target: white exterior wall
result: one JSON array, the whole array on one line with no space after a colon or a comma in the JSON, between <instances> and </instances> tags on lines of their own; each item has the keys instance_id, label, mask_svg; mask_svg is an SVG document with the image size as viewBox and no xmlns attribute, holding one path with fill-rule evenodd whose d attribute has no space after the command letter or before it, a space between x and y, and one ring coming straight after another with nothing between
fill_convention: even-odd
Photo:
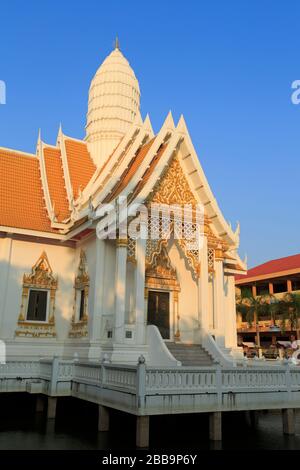
<instances>
[{"instance_id":1,"label":"white exterior wall","mask_svg":"<svg viewBox=\"0 0 300 470\"><path fill-rule=\"evenodd\" d=\"M178 303L180 319L180 325L181 340L187 342L194 342L195 330L199 329L198 316L198 288L197 283L192 274L192 270L189 268L181 250L178 249L175 243L173 243L169 251L169 255L172 265L176 268L178 281L180 285L180 290L178 298ZM174 327L173 300L171 295L170 302L171 328Z\"/></svg>"},{"instance_id":2,"label":"white exterior wall","mask_svg":"<svg viewBox=\"0 0 300 470\"><path fill-rule=\"evenodd\" d=\"M116 254L115 245L113 241L105 241L105 268L104 285L103 308L103 315L111 315L113 319L115 311L115 274L116 266L115 268L116 260Z\"/></svg>"},{"instance_id":3,"label":"white exterior wall","mask_svg":"<svg viewBox=\"0 0 300 470\"><path fill-rule=\"evenodd\" d=\"M237 347L237 333L236 316L235 293L235 282L233 276L225 276L225 297L226 301L225 320L225 347L236 349Z\"/></svg>"},{"instance_id":4,"label":"white exterior wall","mask_svg":"<svg viewBox=\"0 0 300 470\"><path fill-rule=\"evenodd\" d=\"M55 305L56 305L55 314L57 340L64 340L68 335L70 321L72 314L73 301L74 297L73 292L73 279L75 255L74 249L60 246L42 244L16 240L12 240L11 257L11 261L9 271L9 279L3 305L4 309L1 325L1 337L5 339L12 339L14 336L20 311L22 296L23 275L31 272L32 267L36 262L43 251L46 251L53 274L58 276L58 287L56 292Z\"/></svg>"}]
</instances>

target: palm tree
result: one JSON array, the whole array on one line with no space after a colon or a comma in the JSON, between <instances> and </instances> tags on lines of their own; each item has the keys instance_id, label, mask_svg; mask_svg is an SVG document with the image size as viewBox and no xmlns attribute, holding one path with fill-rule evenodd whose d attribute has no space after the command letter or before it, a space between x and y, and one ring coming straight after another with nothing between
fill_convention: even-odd
<instances>
[{"instance_id":1,"label":"palm tree","mask_svg":"<svg viewBox=\"0 0 300 470\"><path fill-rule=\"evenodd\" d=\"M274 328L276 325L276 320L279 313L280 315L281 309L281 305L280 301L276 298L274 294L269 294L264 296L265 310L265 312L270 319L271 319L272 325Z\"/></svg>"},{"instance_id":2,"label":"palm tree","mask_svg":"<svg viewBox=\"0 0 300 470\"><path fill-rule=\"evenodd\" d=\"M300 293L286 293L280 303L280 307L283 314L283 324L287 320L290 324L290 330L296 330L298 340L300 336L299 331L300 304Z\"/></svg>"},{"instance_id":3,"label":"palm tree","mask_svg":"<svg viewBox=\"0 0 300 470\"><path fill-rule=\"evenodd\" d=\"M256 332L256 345L260 348L260 343L259 322L258 324L260 314L264 313L266 310L266 303L263 296L253 296L250 291L245 291L242 295L237 297L237 303L236 301L237 311L244 316L246 316L246 320L251 328L251 326L254 321Z\"/></svg>"}]
</instances>

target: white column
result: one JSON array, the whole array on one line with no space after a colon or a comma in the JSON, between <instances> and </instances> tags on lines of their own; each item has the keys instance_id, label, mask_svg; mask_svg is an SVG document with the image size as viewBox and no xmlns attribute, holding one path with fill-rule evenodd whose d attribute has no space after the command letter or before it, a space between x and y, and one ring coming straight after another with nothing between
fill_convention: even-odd
<instances>
[{"instance_id":1,"label":"white column","mask_svg":"<svg viewBox=\"0 0 300 470\"><path fill-rule=\"evenodd\" d=\"M116 267L115 290L115 339L114 337L116 343L124 343L125 327L125 306L126 284L127 251L127 239L116 239Z\"/></svg>"},{"instance_id":2,"label":"white column","mask_svg":"<svg viewBox=\"0 0 300 470\"><path fill-rule=\"evenodd\" d=\"M90 336L93 341L100 340L101 338L101 316L103 312L104 279L105 273L105 240L100 239L96 238L95 244L96 252L95 254L96 258L95 274L94 285L94 306L90 323Z\"/></svg>"},{"instance_id":3,"label":"white column","mask_svg":"<svg viewBox=\"0 0 300 470\"><path fill-rule=\"evenodd\" d=\"M208 277L208 265L207 242L207 238L203 235L203 244L201 248L199 253L200 267L200 276L198 282L199 307L199 321L200 325L204 330L209 331L209 319L208 296L209 292Z\"/></svg>"},{"instance_id":4,"label":"white column","mask_svg":"<svg viewBox=\"0 0 300 470\"><path fill-rule=\"evenodd\" d=\"M146 240L141 238L136 240L136 260L135 283L135 300L136 322L136 344L145 344L146 335L145 302L145 260Z\"/></svg>"},{"instance_id":5,"label":"white column","mask_svg":"<svg viewBox=\"0 0 300 470\"><path fill-rule=\"evenodd\" d=\"M232 348L237 348L237 331L236 310L235 287L234 276L227 276L226 279L226 284L225 282L227 288L226 299L225 326L225 346Z\"/></svg>"},{"instance_id":6,"label":"white column","mask_svg":"<svg viewBox=\"0 0 300 470\"><path fill-rule=\"evenodd\" d=\"M224 290L223 263L223 257L218 253L222 250L215 250L215 265L214 288L214 314L216 334L216 341L219 346L224 347L225 345L225 320L224 316L225 312L224 305L225 301Z\"/></svg>"}]
</instances>

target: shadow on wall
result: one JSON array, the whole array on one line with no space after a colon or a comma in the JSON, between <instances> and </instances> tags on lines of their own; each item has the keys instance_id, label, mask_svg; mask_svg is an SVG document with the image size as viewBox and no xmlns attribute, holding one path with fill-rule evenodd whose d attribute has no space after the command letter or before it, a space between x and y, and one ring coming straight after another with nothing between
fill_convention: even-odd
<instances>
[{"instance_id":1,"label":"shadow on wall","mask_svg":"<svg viewBox=\"0 0 300 470\"><path fill-rule=\"evenodd\" d=\"M0 339L4 341L12 341L14 338L22 303L23 274L30 274L34 265L44 250L47 254L50 265L53 271L53 275L57 277L58 281L58 285L55 297L55 314L56 336L57 340L65 339L68 335L73 310L74 296L74 281L77 267L76 263L77 259L74 249L63 247L56 247L46 244L33 244L29 242L17 242L23 244L24 255L31 245L32 249L32 257L28 265L28 251L26 255L26 262L10 265L6 262L0 260ZM17 257L15 252L14 241L12 239L11 252L10 256L13 260ZM59 250L68 250L65 257L60 256ZM53 256L54 252L53 248L57 249L56 257ZM24 306L24 311L26 315L26 306ZM17 251L20 251L20 244Z\"/></svg>"}]
</instances>

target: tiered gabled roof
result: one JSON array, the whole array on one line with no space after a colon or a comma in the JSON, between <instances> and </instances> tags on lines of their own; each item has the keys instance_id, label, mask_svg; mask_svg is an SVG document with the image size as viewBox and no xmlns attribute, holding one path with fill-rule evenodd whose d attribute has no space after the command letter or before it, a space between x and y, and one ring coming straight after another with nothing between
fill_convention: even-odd
<instances>
[{"instance_id":1,"label":"tiered gabled roof","mask_svg":"<svg viewBox=\"0 0 300 470\"><path fill-rule=\"evenodd\" d=\"M56 146L46 144L41 140L40 135L38 140L36 154L31 154L4 148L0 148L0 229L7 229L28 230L33 232L60 233L74 224L73 215L74 203L91 179L96 169L87 149L87 144L83 141L64 136L60 130Z\"/></svg>"},{"instance_id":2,"label":"tiered gabled roof","mask_svg":"<svg viewBox=\"0 0 300 470\"><path fill-rule=\"evenodd\" d=\"M60 149L52 146L43 145L43 156L45 167L46 179L54 220L61 223L70 219L70 210L68 198L65 183Z\"/></svg>"},{"instance_id":3,"label":"tiered gabled roof","mask_svg":"<svg viewBox=\"0 0 300 470\"><path fill-rule=\"evenodd\" d=\"M220 243L226 258L226 268L229 274L246 271L246 263L241 261L237 253L239 242L239 226L233 231L230 224L226 222L210 188L193 146L182 116L176 127L170 112L159 132L154 136L149 117L142 121L139 115L135 120L114 151L100 167L96 167L89 153L87 143L64 135L60 129L55 146L44 144L39 137L36 156L2 149L0 153L1 189L3 196L0 203L0 226L12 227L42 232L55 233L71 238L75 232L77 236L94 222L95 209L102 203L112 203L120 196L126 196L129 203L145 203L155 190L157 184L164 176L175 156L196 202L203 205L211 234ZM5 178L6 171L12 176ZM12 170L16 165L18 170Z\"/></svg>"},{"instance_id":4,"label":"tiered gabled roof","mask_svg":"<svg viewBox=\"0 0 300 470\"><path fill-rule=\"evenodd\" d=\"M2 230L6 228L22 229L43 232L55 232L56 230L52 229L50 219L46 209L41 181L40 164L36 155L28 154L4 148L0 148L0 223Z\"/></svg>"},{"instance_id":5,"label":"tiered gabled roof","mask_svg":"<svg viewBox=\"0 0 300 470\"><path fill-rule=\"evenodd\" d=\"M69 138L66 137L64 141L70 178L71 185L73 190L73 196L76 201L80 194L85 188L91 179L96 170L96 166L90 156L87 146L86 142L81 141Z\"/></svg>"}]
</instances>

